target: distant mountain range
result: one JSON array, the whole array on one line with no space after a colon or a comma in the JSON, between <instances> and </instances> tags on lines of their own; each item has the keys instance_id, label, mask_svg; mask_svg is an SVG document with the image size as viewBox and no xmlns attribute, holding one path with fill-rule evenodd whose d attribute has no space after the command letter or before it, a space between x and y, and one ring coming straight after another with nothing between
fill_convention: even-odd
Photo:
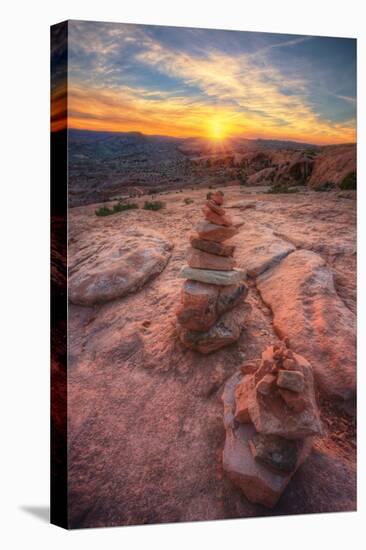
<instances>
[{"instance_id":1,"label":"distant mountain range","mask_svg":"<svg viewBox=\"0 0 366 550\"><path fill-rule=\"evenodd\" d=\"M326 147L285 140L250 139L235 137L221 144L215 144L201 138L178 138L166 136L146 135L139 132L100 132L70 129L68 142L69 178L69 200L70 206L106 201L119 196L128 196L138 192L154 192L196 185L206 186L210 184L223 185L233 181L247 182L265 183L269 176L276 179L273 170L265 172L256 179L253 175L265 169L277 167L278 176L287 178L286 167L295 162L306 163L306 168L293 168L292 172L301 174L302 179L310 177L314 160Z\"/></svg>"}]
</instances>

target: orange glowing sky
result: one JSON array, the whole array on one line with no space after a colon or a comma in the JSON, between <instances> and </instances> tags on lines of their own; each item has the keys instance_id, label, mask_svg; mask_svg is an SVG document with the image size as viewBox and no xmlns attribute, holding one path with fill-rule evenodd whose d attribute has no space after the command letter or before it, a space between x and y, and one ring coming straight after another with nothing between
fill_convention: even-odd
<instances>
[{"instance_id":1,"label":"orange glowing sky","mask_svg":"<svg viewBox=\"0 0 366 550\"><path fill-rule=\"evenodd\" d=\"M110 131L140 131L144 133L184 137L197 136L219 141L232 137L286 139L316 143L340 143L356 141L356 69L355 40L240 32L83 22L70 21L69 28L68 128ZM61 111L59 95L52 108L53 114ZM57 116L52 129L58 129L61 124Z\"/></svg>"}]
</instances>

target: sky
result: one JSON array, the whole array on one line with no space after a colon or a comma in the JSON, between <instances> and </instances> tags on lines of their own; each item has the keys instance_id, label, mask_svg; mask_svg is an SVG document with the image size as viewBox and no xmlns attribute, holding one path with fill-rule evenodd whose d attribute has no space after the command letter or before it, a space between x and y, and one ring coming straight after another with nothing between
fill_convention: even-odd
<instances>
[{"instance_id":1,"label":"sky","mask_svg":"<svg viewBox=\"0 0 366 550\"><path fill-rule=\"evenodd\" d=\"M70 21L68 27L68 126L72 128L109 131L139 131L144 133L182 137L200 137L221 141L231 137L287 139L312 143L343 143L356 141L356 40L350 39L218 30L75 21ZM55 86L55 96L65 89L65 81L59 81Z\"/></svg>"}]
</instances>

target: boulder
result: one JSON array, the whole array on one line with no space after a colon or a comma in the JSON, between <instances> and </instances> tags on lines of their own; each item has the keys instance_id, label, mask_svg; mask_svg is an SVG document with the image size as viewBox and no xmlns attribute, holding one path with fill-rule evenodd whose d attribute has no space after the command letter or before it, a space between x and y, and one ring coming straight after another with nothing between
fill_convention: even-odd
<instances>
[{"instance_id":1,"label":"boulder","mask_svg":"<svg viewBox=\"0 0 366 550\"><path fill-rule=\"evenodd\" d=\"M234 418L235 396L236 387L243 377L239 371L226 382L222 398L224 406L224 423L226 434L223 456L223 469L231 480L241 489L248 500L262 505L271 508L275 505L286 488L294 472L277 472L270 469L259 461L254 459L248 443L256 434L253 424L238 424ZM298 454L295 472L310 453L312 443L311 438L306 438Z\"/></svg>"},{"instance_id":2,"label":"boulder","mask_svg":"<svg viewBox=\"0 0 366 550\"><path fill-rule=\"evenodd\" d=\"M280 388L278 391L279 394L284 401L287 406L288 407L295 412L299 413L303 411L306 407L306 399L301 393L297 393L290 390Z\"/></svg>"},{"instance_id":3,"label":"boulder","mask_svg":"<svg viewBox=\"0 0 366 550\"><path fill-rule=\"evenodd\" d=\"M177 323L177 333L182 343L188 348L206 354L210 353L235 342L239 339L241 331L243 327L247 312L246 307L242 306L233 309L223 314L209 330L205 332L189 331Z\"/></svg>"},{"instance_id":4,"label":"boulder","mask_svg":"<svg viewBox=\"0 0 366 550\"><path fill-rule=\"evenodd\" d=\"M215 241L220 243L238 234L239 230L234 226L227 227L214 224L207 221L203 221L198 223L195 229L200 239Z\"/></svg>"},{"instance_id":5,"label":"boulder","mask_svg":"<svg viewBox=\"0 0 366 550\"><path fill-rule=\"evenodd\" d=\"M241 282L246 276L245 272L238 270L226 271L212 270L192 268L188 266L184 266L181 270L178 276L181 278L189 279L211 284L224 285L232 285Z\"/></svg>"},{"instance_id":6,"label":"boulder","mask_svg":"<svg viewBox=\"0 0 366 550\"><path fill-rule=\"evenodd\" d=\"M211 194L211 200L215 202L218 205L222 205L224 201L224 198L223 193L219 192L221 191L216 191Z\"/></svg>"},{"instance_id":7,"label":"boulder","mask_svg":"<svg viewBox=\"0 0 366 550\"><path fill-rule=\"evenodd\" d=\"M220 256L212 254L190 247L187 252L186 257L189 266L193 268L213 270L217 270L230 271L234 268L236 264L235 260L231 257Z\"/></svg>"},{"instance_id":8,"label":"boulder","mask_svg":"<svg viewBox=\"0 0 366 550\"><path fill-rule=\"evenodd\" d=\"M302 395L306 403L305 407L301 412L297 412L284 405L284 401L275 385L269 393L265 395L257 391L256 382L257 372L253 379L252 389L249 394L248 403L249 414L257 432L264 434L281 436L290 439L297 439L322 434L322 427L318 407L316 401L314 386L314 380L311 366L304 358L294 353L294 355L304 377L304 387ZM264 360L262 363L261 369L268 368L268 361Z\"/></svg>"},{"instance_id":9,"label":"boulder","mask_svg":"<svg viewBox=\"0 0 366 550\"><path fill-rule=\"evenodd\" d=\"M318 254L307 250L298 250L289 255L277 266L258 277L257 286L263 300L272 310L274 328L280 337L288 337L292 348L311 359L315 377L320 390L326 395L344 400L354 400L356 385L356 317L339 297L335 289L332 271Z\"/></svg>"},{"instance_id":10,"label":"boulder","mask_svg":"<svg viewBox=\"0 0 366 550\"><path fill-rule=\"evenodd\" d=\"M157 276L165 267L170 257L173 246L169 240L159 233L147 228L137 227L126 231L123 235L118 231L109 230L103 234L99 227L94 236L93 231L86 232L84 239L78 239L77 244L71 243L69 249L69 301L75 304L89 306L119 298L138 290L149 280Z\"/></svg>"},{"instance_id":11,"label":"boulder","mask_svg":"<svg viewBox=\"0 0 366 550\"><path fill-rule=\"evenodd\" d=\"M236 246L224 244L218 242L206 240L199 238L197 234L192 234L190 237L190 243L192 247L209 253L227 257L233 255Z\"/></svg>"}]
</instances>

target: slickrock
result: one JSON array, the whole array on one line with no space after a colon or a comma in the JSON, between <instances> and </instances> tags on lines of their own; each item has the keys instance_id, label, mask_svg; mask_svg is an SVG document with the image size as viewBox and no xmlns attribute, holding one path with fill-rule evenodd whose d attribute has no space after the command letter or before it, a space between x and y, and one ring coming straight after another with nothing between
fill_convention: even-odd
<instances>
[{"instance_id":1,"label":"slickrock","mask_svg":"<svg viewBox=\"0 0 366 550\"><path fill-rule=\"evenodd\" d=\"M248 443L257 435L253 424L239 423L234 419L235 403L235 391L238 384L242 382L242 375L239 371L226 382L222 398L224 406L224 424L226 431L226 436L223 454L223 469L231 480L241 489L248 500L262 505L271 508L276 504L296 471L310 453L312 444L311 438L306 438L300 443L295 468L290 472L278 471L257 459L255 459Z\"/></svg>"},{"instance_id":2,"label":"slickrock","mask_svg":"<svg viewBox=\"0 0 366 550\"><path fill-rule=\"evenodd\" d=\"M199 250L193 248L189 248L186 255L186 258L189 266L193 268L212 270L218 270L231 271L236 265L235 260L231 257L219 256L212 254Z\"/></svg>"},{"instance_id":3,"label":"slickrock","mask_svg":"<svg viewBox=\"0 0 366 550\"><path fill-rule=\"evenodd\" d=\"M85 234L84 241L78 241L78 250L73 250L73 243L70 246L69 285L69 301L75 304L89 306L122 297L129 293L137 291L150 279L157 276L165 267L170 257L173 244L157 232L138 227L126 231L121 239L121 232L110 230L106 235L96 231L94 239L92 231Z\"/></svg>"},{"instance_id":4,"label":"slickrock","mask_svg":"<svg viewBox=\"0 0 366 550\"><path fill-rule=\"evenodd\" d=\"M220 243L230 238L239 233L239 229L234 226L226 227L228 226L221 226L211 223L207 221L203 221L198 223L195 229L200 239L202 239L215 241Z\"/></svg>"},{"instance_id":5,"label":"slickrock","mask_svg":"<svg viewBox=\"0 0 366 550\"><path fill-rule=\"evenodd\" d=\"M314 374L320 390L326 395L344 400L353 400L356 386L356 329L355 316L339 297L335 289L333 275L323 259L319 255L307 250L299 250L292 253L277 266L258 277L257 286L263 300L273 311L273 325L280 337L288 337L292 347L302 354L311 357Z\"/></svg>"},{"instance_id":6,"label":"slickrock","mask_svg":"<svg viewBox=\"0 0 366 550\"><path fill-rule=\"evenodd\" d=\"M225 271L211 270L192 268L188 266L184 266L181 270L178 276L181 278L190 279L210 284L225 285L229 285L236 284L240 282L246 278L246 273L239 270Z\"/></svg>"},{"instance_id":7,"label":"slickrock","mask_svg":"<svg viewBox=\"0 0 366 550\"><path fill-rule=\"evenodd\" d=\"M213 241L205 240L198 237L198 234L192 234L190 237L190 243L192 247L212 254L228 257L233 255L235 249L235 245L229 245L220 243Z\"/></svg>"},{"instance_id":8,"label":"slickrock","mask_svg":"<svg viewBox=\"0 0 366 550\"><path fill-rule=\"evenodd\" d=\"M259 228L253 228L245 231L245 237L242 241L239 250L240 263L246 266L248 277L256 277L271 267L277 264L296 249L294 245L286 241L275 236L272 230L262 226Z\"/></svg>"}]
</instances>

